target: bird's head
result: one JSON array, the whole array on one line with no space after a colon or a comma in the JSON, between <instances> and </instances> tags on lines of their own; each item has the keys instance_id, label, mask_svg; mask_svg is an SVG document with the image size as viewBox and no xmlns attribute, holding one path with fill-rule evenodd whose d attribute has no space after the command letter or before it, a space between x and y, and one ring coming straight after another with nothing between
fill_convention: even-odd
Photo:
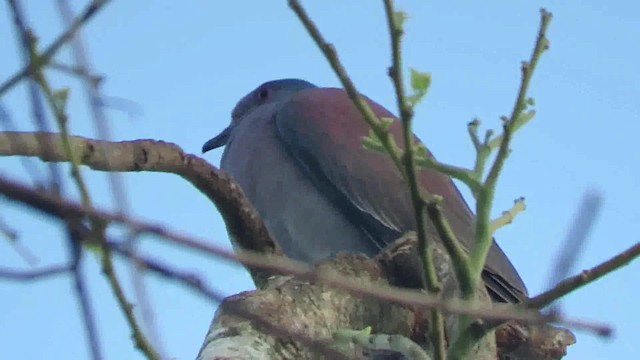
<instances>
[{"instance_id":1,"label":"bird's head","mask_svg":"<svg viewBox=\"0 0 640 360\"><path fill-rule=\"evenodd\" d=\"M262 84L245 96L237 103L232 112L232 120L230 125L219 134L205 143L202 148L203 153L216 148L226 145L236 125L249 114L264 105L287 101L291 96L299 91L310 88L317 87L311 83L304 80L296 79L281 79L267 82Z\"/></svg>"}]
</instances>

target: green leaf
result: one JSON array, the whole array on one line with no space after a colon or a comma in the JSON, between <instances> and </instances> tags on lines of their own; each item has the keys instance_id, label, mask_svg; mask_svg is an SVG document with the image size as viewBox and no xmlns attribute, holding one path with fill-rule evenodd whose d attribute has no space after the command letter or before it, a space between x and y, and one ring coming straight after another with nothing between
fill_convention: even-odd
<instances>
[{"instance_id":1,"label":"green leaf","mask_svg":"<svg viewBox=\"0 0 640 360\"><path fill-rule=\"evenodd\" d=\"M413 93L407 97L407 101L410 107L414 107L418 103L419 103L426 94L431 83L431 73L427 72L421 72L410 67L410 74L411 86Z\"/></svg>"},{"instance_id":2,"label":"green leaf","mask_svg":"<svg viewBox=\"0 0 640 360\"><path fill-rule=\"evenodd\" d=\"M406 12L402 11L395 11L393 14L394 22L397 27L401 29L403 27L404 23L408 18L408 16Z\"/></svg>"},{"instance_id":3,"label":"green leaf","mask_svg":"<svg viewBox=\"0 0 640 360\"><path fill-rule=\"evenodd\" d=\"M431 72L421 72L412 68L410 69L411 75L411 86L415 92L426 92L431 82Z\"/></svg>"}]
</instances>

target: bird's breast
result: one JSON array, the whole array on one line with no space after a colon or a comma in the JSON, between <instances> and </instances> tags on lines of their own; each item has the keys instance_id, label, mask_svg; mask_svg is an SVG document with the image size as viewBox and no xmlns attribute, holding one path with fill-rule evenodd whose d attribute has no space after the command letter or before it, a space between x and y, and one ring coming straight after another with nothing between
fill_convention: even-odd
<instances>
[{"instance_id":1,"label":"bird's breast","mask_svg":"<svg viewBox=\"0 0 640 360\"><path fill-rule=\"evenodd\" d=\"M358 252L373 255L377 252L377 248L360 228L349 221L333 203L318 190L301 167L288 153L283 142L278 137L275 122L272 116L259 116L253 114L237 125L223 154L221 168L233 176L262 218L271 235L289 257L309 263L313 263L331 256L340 251Z\"/></svg>"}]
</instances>

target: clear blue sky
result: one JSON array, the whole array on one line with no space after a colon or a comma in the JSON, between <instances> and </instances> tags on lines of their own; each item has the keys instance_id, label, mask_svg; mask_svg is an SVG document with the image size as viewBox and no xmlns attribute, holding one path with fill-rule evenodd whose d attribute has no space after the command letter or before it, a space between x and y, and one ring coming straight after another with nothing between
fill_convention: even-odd
<instances>
[{"instance_id":1,"label":"clear blue sky","mask_svg":"<svg viewBox=\"0 0 640 360\"><path fill-rule=\"evenodd\" d=\"M552 50L544 55L531 88L538 115L513 141L513 151L498 187L495 214L509 207L515 197L526 196L528 209L514 224L498 232L497 237L534 295L547 288L550 271L584 191L594 188L605 194L604 208L573 272L591 267L638 241L640 230L640 170L637 146L640 130L639 71L640 5L635 2L567 1L489 2L445 2L399 1L398 5L410 13L405 44L405 64L434 74L431 91L417 113L415 131L442 161L470 166L473 156L465 123L478 116L486 126L499 127L499 117L510 112L519 80L519 63L529 56L538 24L540 6L555 13L549 34ZM83 32L95 70L106 76L104 91L108 96L132 102L137 115L110 108L108 114L115 141L149 138L173 142L196 154L204 142L227 125L232 107L240 97L264 81L286 77L301 77L322 86L338 86L339 82L284 1L239 1L138 2L120 0L109 5ZM70 278L60 277L22 285L0 280L0 346L4 358L37 359L45 358L84 359L89 357ZM335 44L358 89L395 112L392 87L385 74L389 61L388 40L381 2L361 1L304 2L327 38ZM567 359L631 358L638 353L640 282L639 261L565 298L565 313L573 318L603 321L616 326L615 338L607 341L579 331L577 344L571 347ZM218 245L229 246L224 226L213 205L183 180L173 175L133 173L123 175L133 214L206 239ZM168 356L184 360L196 356L217 305L151 276L146 280L163 349ZM94 260L88 259L86 268L104 352L107 359L141 359L129 340L129 331ZM2 199L0 217L20 232L21 241L41 259L41 265L63 261L67 250L61 228L50 221ZM162 246L150 238L143 241L146 252L200 274L227 295L253 288L244 269L173 247ZM72 87L69 111L74 134L93 137L93 126L78 81L50 71L55 87ZM44 46L63 29L52 1L24 1L29 19ZM0 79L5 79L21 67L9 12L4 1L0 6ZM24 85L0 98L21 131L33 129ZM104 174L84 170L97 203L111 208L112 201ZM0 241L0 265L25 267L24 262L5 241ZM2 158L0 172L15 179L29 179L16 159ZM120 275L131 289L128 267L119 266ZM218 166L220 150L206 155L209 161ZM85 2L73 1L76 11ZM66 50L59 59L69 59Z\"/></svg>"}]
</instances>

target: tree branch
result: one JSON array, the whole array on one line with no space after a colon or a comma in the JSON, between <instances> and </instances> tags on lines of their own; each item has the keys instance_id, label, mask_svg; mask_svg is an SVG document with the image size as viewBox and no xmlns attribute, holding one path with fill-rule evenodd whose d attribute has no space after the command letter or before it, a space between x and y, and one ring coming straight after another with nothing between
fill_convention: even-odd
<instances>
[{"instance_id":1,"label":"tree branch","mask_svg":"<svg viewBox=\"0 0 640 360\"><path fill-rule=\"evenodd\" d=\"M69 136L70 149L76 154L83 164L95 170L120 172L137 171L163 172L176 174L187 180L211 200L218 208L224 219L230 234L235 238L242 248L266 254L276 255L280 253L261 220L238 186L228 175L214 168L205 160L195 156L186 154L176 145L160 141L142 140L119 142L111 142L74 136ZM62 149L62 140L60 134L37 132L0 132L0 155L36 156L46 162L57 162L70 161ZM44 142L51 144L51 151L45 151L37 145ZM255 273L255 280L259 283L269 275ZM121 215L120 220L126 218Z\"/></svg>"},{"instance_id":2,"label":"tree branch","mask_svg":"<svg viewBox=\"0 0 640 360\"><path fill-rule=\"evenodd\" d=\"M305 264L286 258L280 258L275 262L271 256L279 254L271 251L277 247L264 228L264 224L251 204L247 201L238 185L227 175L197 156L184 153L177 145L160 141L144 140L110 142L71 136L69 140L79 153L83 164L96 170L109 171L148 171L178 174L202 191L218 207L230 232L237 234L243 250L236 254L211 244L206 240L187 236L158 224L141 221L129 216L97 209L90 209L48 193L39 191L0 177L0 194L59 218L93 216L98 217L106 223L117 222L129 226L133 231L157 235L160 240L194 249L228 260L241 263L259 273L266 279L266 274L290 274L309 281L320 281L326 284L348 290L355 295L373 297L386 301L424 309L437 308L452 314L464 314L490 320L505 320L514 319L537 324L564 321L554 317L545 317L536 312L513 311L510 306L494 304L490 308L472 307L465 301L454 299L444 300L405 288L365 286L351 279L315 272ZM45 161L66 161L58 134L35 132L0 132L0 155L36 156ZM53 152L45 153L38 145L38 137L45 137L52 145ZM106 151L94 152L98 142ZM104 155L113 157L106 162Z\"/></svg>"},{"instance_id":3,"label":"tree branch","mask_svg":"<svg viewBox=\"0 0 640 360\"><path fill-rule=\"evenodd\" d=\"M540 309L550 304L556 300L577 289L600 278L609 273L627 265L640 256L640 241L622 252L606 261L590 269L582 271L580 274L563 280L551 289L530 299L526 305L530 308Z\"/></svg>"},{"instance_id":4,"label":"tree branch","mask_svg":"<svg viewBox=\"0 0 640 360\"><path fill-rule=\"evenodd\" d=\"M490 320L500 320L519 319L531 324L543 324L549 321L564 321L552 316L544 316L535 312L517 311L513 308L494 305L490 308L479 306L470 307L468 303L456 299L445 300L433 298L412 290L393 287L372 286L321 271L314 271L299 263L286 259L276 262L270 261L268 257L242 252L237 256L207 244L204 240L192 239L157 225L137 221L125 216L93 209L87 209L51 195L23 187L4 179L0 178L0 193L57 216L97 216L107 222L116 221L129 225L134 231L151 232L163 237L168 236L172 242L184 245L246 264L253 269L267 269L266 273L288 273L298 275L297 281L311 281L346 290L350 294L380 300L391 304L408 305L418 309L437 308L449 314L464 314ZM187 179L217 204L226 220L232 219L240 229L245 229L247 236L262 236L260 231L251 231L262 228L261 221L251 206L246 201L237 185L226 175L195 156L183 153L176 145L148 140L112 143L101 140L100 144L105 151L95 152L96 140L70 136L70 142L84 164L98 170L113 171L162 171L178 174ZM37 156L46 161L66 161L58 135L45 133L0 132L0 155L20 155ZM53 151L45 154L37 144L41 140L35 138L44 136L52 145ZM262 241L250 240L244 237L245 244L266 244ZM243 206L248 205L242 212L233 206ZM8 141L16 136L21 141ZM105 161L104 156L113 156L109 161Z\"/></svg>"},{"instance_id":5,"label":"tree branch","mask_svg":"<svg viewBox=\"0 0 640 360\"><path fill-rule=\"evenodd\" d=\"M5 268L0 268L0 278L17 281L24 281L39 280L44 279L62 274L68 273L71 271L71 267L67 264L65 265L57 265L45 267L39 269L33 270L20 270Z\"/></svg>"},{"instance_id":6,"label":"tree branch","mask_svg":"<svg viewBox=\"0 0 640 360\"><path fill-rule=\"evenodd\" d=\"M87 22L103 8L110 0L92 0L73 21L68 28L53 41L44 51L40 53L38 61L41 63L47 63L57 52L62 46L70 40L78 29ZM33 64L30 63L26 66L0 85L0 95L1 95L11 88L26 76L30 74Z\"/></svg>"},{"instance_id":7,"label":"tree branch","mask_svg":"<svg viewBox=\"0 0 640 360\"><path fill-rule=\"evenodd\" d=\"M374 298L355 296L346 291L313 281L309 282L288 278L275 277L262 289L227 298L217 312L199 355L198 359L222 357L266 359L283 358L310 359L315 352L307 347L296 346L278 334L270 334L262 330L260 326L248 324L247 320L232 313L230 309L244 309L248 312L266 315L269 321L279 328L285 328L304 334L326 344L330 343L331 336L342 329L371 327L376 334L392 333L410 343L396 344L392 348L409 352L414 344L424 349L432 346L430 339L423 336L423 330L428 324L429 320L423 316L421 310ZM487 337L485 346L476 348L472 355L474 359L560 359L566 352L566 347L576 342L574 336L568 331L547 326L525 325L516 321L511 321L500 326L495 337ZM334 259L327 260L318 265L317 272L330 272L354 278L359 283L387 286L393 282L406 260L406 253L402 250L394 252L396 248L405 249L403 245L394 244L387 251L385 263L359 255L340 254ZM444 288L451 290L458 289L449 267L438 266ZM349 358L358 358L362 353L360 341L355 341L348 354ZM434 256L441 260L448 255L441 247ZM451 330L456 317L447 317L447 328ZM478 302L487 304L491 300L486 293ZM379 351L369 351L368 355L381 355ZM522 354L536 354L528 357L514 357ZM412 248L409 252L415 251L415 236ZM375 334L368 339L378 339ZM377 349L386 348L382 343ZM390 266L391 262L399 267ZM344 338L339 342L344 345Z\"/></svg>"},{"instance_id":8,"label":"tree branch","mask_svg":"<svg viewBox=\"0 0 640 360\"><path fill-rule=\"evenodd\" d=\"M437 279L435 266L433 262L432 245L426 238L426 227L424 213L426 203L423 200L417 177L417 171L415 162L413 136L412 129L413 109L406 101L402 72L401 42L404 29L402 25L404 14L395 10L392 0L385 0L384 5L390 37L392 63L388 70L388 74L393 83L396 94L396 100L402 127L402 133L404 149L402 160L415 217L418 242L418 255L422 261L425 281L425 287L431 294L438 295L441 290ZM434 356L436 360L444 360L446 355L446 344L443 314L434 309L431 314L431 322L430 331L434 349ZM458 264L454 262L454 268L458 269ZM446 233L443 235L448 236L453 233ZM456 241L452 238L446 240Z\"/></svg>"}]
</instances>

